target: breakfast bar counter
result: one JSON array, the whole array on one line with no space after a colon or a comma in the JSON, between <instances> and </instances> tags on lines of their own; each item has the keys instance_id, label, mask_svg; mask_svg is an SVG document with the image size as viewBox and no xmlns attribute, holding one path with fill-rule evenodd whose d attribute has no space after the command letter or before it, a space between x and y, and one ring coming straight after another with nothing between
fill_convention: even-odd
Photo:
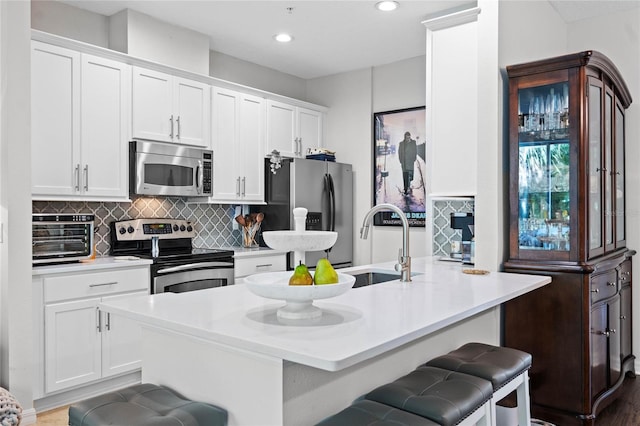
<instances>
[{"instance_id":1,"label":"breakfast bar counter","mask_svg":"<svg viewBox=\"0 0 640 426\"><path fill-rule=\"evenodd\" d=\"M499 304L548 284L550 277L492 272L486 275L462 274L463 265L428 257L412 259L413 282L409 283L394 281L352 289L337 297L315 301L314 305L322 309L322 316L314 320L282 320L275 313L285 302L256 296L242 284L187 293L143 296L102 303L99 309L139 321L143 324L142 382L167 385L190 399L211 402L228 410L230 425L250 425L313 424L349 405L355 399L375 387L409 372L421 363L470 341L499 344L500 328ZM394 261L339 270L354 274L360 271L393 271Z\"/></svg>"}]
</instances>

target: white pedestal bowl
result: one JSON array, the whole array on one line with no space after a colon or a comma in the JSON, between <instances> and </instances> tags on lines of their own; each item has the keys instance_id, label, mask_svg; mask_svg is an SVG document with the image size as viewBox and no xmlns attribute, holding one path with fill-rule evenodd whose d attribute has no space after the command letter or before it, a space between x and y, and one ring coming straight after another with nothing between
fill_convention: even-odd
<instances>
[{"instance_id":1,"label":"white pedestal bowl","mask_svg":"<svg viewBox=\"0 0 640 426\"><path fill-rule=\"evenodd\" d=\"M277 317L287 319L314 319L322 316L322 310L312 304L314 300L335 297L348 291L355 284L355 277L348 274L338 273L338 283L318 285L289 285L288 283L293 271L282 271L256 274L245 277L245 283L250 291L259 296L271 299L283 300L287 303L277 311Z\"/></svg>"}]
</instances>

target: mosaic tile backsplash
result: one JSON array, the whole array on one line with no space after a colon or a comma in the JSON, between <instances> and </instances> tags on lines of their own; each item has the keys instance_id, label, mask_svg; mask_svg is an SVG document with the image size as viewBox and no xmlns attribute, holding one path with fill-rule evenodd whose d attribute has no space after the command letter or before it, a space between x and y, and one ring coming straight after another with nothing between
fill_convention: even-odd
<instances>
[{"instance_id":1,"label":"mosaic tile backsplash","mask_svg":"<svg viewBox=\"0 0 640 426\"><path fill-rule=\"evenodd\" d=\"M457 229L450 228L450 217L451 213L458 212L465 213L474 212L474 199L465 200L455 199L433 200L433 256L450 256L450 245L452 241L460 241L462 237L462 231Z\"/></svg>"},{"instance_id":2,"label":"mosaic tile backsplash","mask_svg":"<svg viewBox=\"0 0 640 426\"><path fill-rule=\"evenodd\" d=\"M130 202L74 202L52 201L33 201L32 206L33 213L87 213L94 214L96 231L95 239L97 255L108 255L110 250L110 223L114 221L142 218L171 218L191 220L194 224L196 235L193 241L193 247L206 247L210 248L236 246L241 246L241 231L232 229L232 218L234 214L234 205L196 204L186 203L184 199L173 197L165 198L139 197Z\"/></svg>"}]
</instances>

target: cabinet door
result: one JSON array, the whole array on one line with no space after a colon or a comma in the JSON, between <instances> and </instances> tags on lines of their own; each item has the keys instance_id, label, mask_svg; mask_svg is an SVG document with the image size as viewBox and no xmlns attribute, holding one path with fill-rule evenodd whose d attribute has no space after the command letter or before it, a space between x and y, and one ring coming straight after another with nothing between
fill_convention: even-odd
<instances>
[{"instance_id":1,"label":"cabinet door","mask_svg":"<svg viewBox=\"0 0 640 426\"><path fill-rule=\"evenodd\" d=\"M588 202L589 210L588 218L589 246L589 257L592 258L604 253L603 211L604 207L603 178L604 174L603 169L603 157L602 148L603 144L601 130L603 113L602 108L602 97L603 89L601 81L591 77L588 80L588 114L589 118L588 157L588 171L589 187L587 193L589 198Z\"/></svg>"},{"instance_id":2,"label":"cabinet door","mask_svg":"<svg viewBox=\"0 0 640 426\"><path fill-rule=\"evenodd\" d=\"M623 361L632 354L632 318L631 285L626 285L621 288L620 295L620 353L620 360Z\"/></svg>"},{"instance_id":3,"label":"cabinet door","mask_svg":"<svg viewBox=\"0 0 640 426\"><path fill-rule=\"evenodd\" d=\"M296 157L299 149L295 126L296 126L296 109L294 106L279 102L269 100L267 103L267 140L266 155L275 150L279 151L282 156L292 157Z\"/></svg>"},{"instance_id":4,"label":"cabinet door","mask_svg":"<svg viewBox=\"0 0 640 426\"><path fill-rule=\"evenodd\" d=\"M32 45L31 99L32 187L32 195L74 195L79 188L80 158L79 146L80 132L80 53L33 40Z\"/></svg>"},{"instance_id":5,"label":"cabinet door","mask_svg":"<svg viewBox=\"0 0 640 426\"><path fill-rule=\"evenodd\" d=\"M99 298L92 298L79 301L73 301L46 305L44 309L45 339L45 392L49 393L95 380L101 378L101 346L100 321L98 308Z\"/></svg>"},{"instance_id":6,"label":"cabinet door","mask_svg":"<svg viewBox=\"0 0 640 426\"><path fill-rule=\"evenodd\" d=\"M212 198L219 201L233 201L238 199L240 194L240 173L238 169L236 156L239 150L237 145L238 125L239 119L238 115L239 93L229 90L214 87L212 91L213 100L212 123L212 146L214 158L213 175L213 193Z\"/></svg>"},{"instance_id":7,"label":"cabinet door","mask_svg":"<svg viewBox=\"0 0 640 426\"><path fill-rule=\"evenodd\" d=\"M240 100L240 125L238 129L238 145L240 148L238 155L238 161L241 166L242 174L242 184L241 193L242 199L246 202L264 202L264 154L265 114L264 99L253 96L243 95Z\"/></svg>"},{"instance_id":8,"label":"cabinet door","mask_svg":"<svg viewBox=\"0 0 640 426\"><path fill-rule=\"evenodd\" d=\"M608 349L607 322L608 316L606 303L599 303L591 308L591 366L591 398L592 400L600 394L607 388L608 366Z\"/></svg>"},{"instance_id":9,"label":"cabinet door","mask_svg":"<svg viewBox=\"0 0 640 426\"><path fill-rule=\"evenodd\" d=\"M323 116L321 112L311 110L302 108L298 108L297 121L298 119L298 130L297 135L299 138L299 155L303 157L306 155L308 148L316 148L322 146L322 142Z\"/></svg>"},{"instance_id":10,"label":"cabinet door","mask_svg":"<svg viewBox=\"0 0 640 426\"><path fill-rule=\"evenodd\" d=\"M186 144L206 147L210 147L210 103L211 89L209 85L191 80L175 77L174 90L174 141Z\"/></svg>"},{"instance_id":11,"label":"cabinet door","mask_svg":"<svg viewBox=\"0 0 640 426\"><path fill-rule=\"evenodd\" d=\"M102 333L102 376L106 377L135 370L141 367L141 327L139 323L124 317L106 313L102 313L103 322ZM110 301L140 295L147 295L147 290L135 293L104 297L101 301Z\"/></svg>"},{"instance_id":12,"label":"cabinet door","mask_svg":"<svg viewBox=\"0 0 640 426\"><path fill-rule=\"evenodd\" d=\"M84 195L100 197L128 197L128 149L130 113L129 108L131 92L130 86L131 72L129 65L88 55L82 55L82 104L81 117L82 121L81 142L81 189Z\"/></svg>"},{"instance_id":13,"label":"cabinet door","mask_svg":"<svg viewBox=\"0 0 640 426\"><path fill-rule=\"evenodd\" d=\"M176 128L172 102L172 76L165 74L133 66L132 133L133 138L147 139L159 141L172 142Z\"/></svg>"},{"instance_id":14,"label":"cabinet door","mask_svg":"<svg viewBox=\"0 0 640 426\"><path fill-rule=\"evenodd\" d=\"M615 134L614 138L615 158L614 190L615 196L615 205L614 210L616 241L616 247L626 247L626 241L625 204L625 118L624 108L617 98L616 100L615 111Z\"/></svg>"}]
</instances>

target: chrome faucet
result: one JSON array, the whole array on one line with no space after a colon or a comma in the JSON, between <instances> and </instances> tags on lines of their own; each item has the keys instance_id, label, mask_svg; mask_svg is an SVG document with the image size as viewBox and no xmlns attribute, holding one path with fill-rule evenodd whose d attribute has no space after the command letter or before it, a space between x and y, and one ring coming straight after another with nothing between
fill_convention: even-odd
<instances>
[{"instance_id":1,"label":"chrome faucet","mask_svg":"<svg viewBox=\"0 0 640 426\"><path fill-rule=\"evenodd\" d=\"M378 204L369 210L364 217L363 224L360 230L360 238L365 239L367 238L371 220L374 214L379 212L389 210L398 214L402 222L403 232L403 242L402 247L399 252L398 260L398 264L395 265L395 270L401 272L400 282L411 282L411 259L409 253L409 224L405 214L401 209L394 205L390 204Z\"/></svg>"}]
</instances>

